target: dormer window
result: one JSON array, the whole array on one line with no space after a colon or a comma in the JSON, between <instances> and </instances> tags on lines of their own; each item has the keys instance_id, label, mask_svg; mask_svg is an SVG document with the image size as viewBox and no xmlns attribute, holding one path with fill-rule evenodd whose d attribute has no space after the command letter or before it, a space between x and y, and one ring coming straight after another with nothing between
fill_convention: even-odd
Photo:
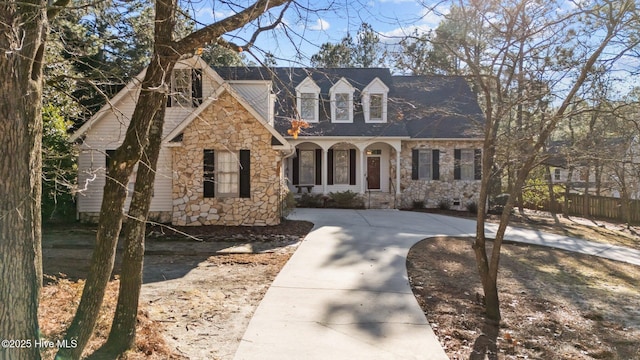
<instances>
[{"instance_id":1,"label":"dormer window","mask_svg":"<svg viewBox=\"0 0 640 360\"><path fill-rule=\"evenodd\" d=\"M341 78L330 90L331 110L332 122L353 122L353 97L354 89L345 78Z\"/></svg>"},{"instance_id":2,"label":"dormer window","mask_svg":"<svg viewBox=\"0 0 640 360\"><path fill-rule=\"evenodd\" d=\"M308 77L296 87L296 93L298 113L302 120L309 122L319 122L319 97L320 89L310 77Z\"/></svg>"},{"instance_id":3,"label":"dormer window","mask_svg":"<svg viewBox=\"0 0 640 360\"><path fill-rule=\"evenodd\" d=\"M345 122L349 121L350 109L350 97L348 93L339 93L335 95L335 115L334 120L337 122Z\"/></svg>"},{"instance_id":4,"label":"dormer window","mask_svg":"<svg viewBox=\"0 0 640 360\"><path fill-rule=\"evenodd\" d=\"M383 104L384 94L370 94L370 100L369 109L370 121L383 121Z\"/></svg>"},{"instance_id":5,"label":"dormer window","mask_svg":"<svg viewBox=\"0 0 640 360\"><path fill-rule=\"evenodd\" d=\"M371 83L364 88L362 93L363 109L365 117L365 122L369 122L373 123L378 122L387 123L387 96L389 89L379 78L375 78Z\"/></svg>"}]
</instances>

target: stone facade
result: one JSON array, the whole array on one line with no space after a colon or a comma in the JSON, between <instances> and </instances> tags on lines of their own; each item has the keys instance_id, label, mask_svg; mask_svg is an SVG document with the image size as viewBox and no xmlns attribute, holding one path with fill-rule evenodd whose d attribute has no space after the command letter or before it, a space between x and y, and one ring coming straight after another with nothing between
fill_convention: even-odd
<instances>
[{"instance_id":1,"label":"stone facade","mask_svg":"<svg viewBox=\"0 0 640 360\"><path fill-rule=\"evenodd\" d=\"M482 147L482 143L477 141L454 140L422 141L402 141L401 160L400 208L411 208L414 201L423 201L426 207L433 208L437 207L441 201L449 201L453 209L464 210L469 202L477 202L480 190L480 180L454 180L454 149L476 149ZM412 149L438 149L440 153L439 169L440 175L440 180L412 180ZM390 161L391 173L395 175L395 159Z\"/></svg>"},{"instance_id":2,"label":"stone facade","mask_svg":"<svg viewBox=\"0 0 640 360\"><path fill-rule=\"evenodd\" d=\"M279 150L274 150L271 145L272 134L262 125L235 99L229 94L225 92L183 130L182 146L173 148L173 212L172 223L179 226L216 225L226 225L231 226L242 225L253 226L278 224L280 220L281 183L280 179L281 155ZM222 197L204 198L204 184L203 149L212 149L216 151L229 151L237 154L241 150L250 150L250 179L251 193L249 198L231 197Z\"/></svg>"}]
</instances>

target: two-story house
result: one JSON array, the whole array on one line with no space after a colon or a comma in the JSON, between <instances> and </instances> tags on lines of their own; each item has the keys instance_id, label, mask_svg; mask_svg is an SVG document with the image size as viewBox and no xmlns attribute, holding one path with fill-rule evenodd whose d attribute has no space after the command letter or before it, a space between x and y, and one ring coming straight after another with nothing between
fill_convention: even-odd
<instances>
[{"instance_id":1,"label":"two-story house","mask_svg":"<svg viewBox=\"0 0 640 360\"><path fill-rule=\"evenodd\" d=\"M444 199L461 208L478 197L481 172L481 141L479 133L483 120L475 95L463 77L433 76L395 76L387 69L368 68L332 69L297 68L211 68L198 57L179 63L173 73L164 131L164 136L151 211L156 219L178 225L268 225L279 223L281 202L286 191L327 194L347 190L373 197L372 207L409 207L415 201L423 201L428 206L435 206ZM108 154L121 143L139 92L140 75L77 131L72 137L80 146L78 213L81 220L94 220L99 210ZM309 125L296 139L287 134L293 119L306 121Z\"/></svg>"}]
</instances>

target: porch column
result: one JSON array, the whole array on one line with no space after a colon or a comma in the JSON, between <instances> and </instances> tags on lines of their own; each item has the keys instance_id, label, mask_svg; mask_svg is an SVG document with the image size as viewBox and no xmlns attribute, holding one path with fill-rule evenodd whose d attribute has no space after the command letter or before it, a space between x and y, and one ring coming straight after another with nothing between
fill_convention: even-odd
<instances>
[{"instance_id":1,"label":"porch column","mask_svg":"<svg viewBox=\"0 0 640 360\"><path fill-rule=\"evenodd\" d=\"M322 191L325 196L327 193L327 187L328 177L327 173L328 159L328 150L323 147L322 150L322 158L323 156L322 163L321 175L322 179Z\"/></svg>"},{"instance_id":2,"label":"porch column","mask_svg":"<svg viewBox=\"0 0 640 360\"><path fill-rule=\"evenodd\" d=\"M366 171L367 171L365 159L366 159L366 151L364 148L360 149L359 147L360 153L361 173L360 180L361 178L360 185L360 194L364 194L366 189L365 185L367 181L366 178Z\"/></svg>"},{"instance_id":3,"label":"porch column","mask_svg":"<svg viewBox=\"0 0 640 360\"><path fill-rule=\"evenodd\" d=\"M401 167L400 169L401 164L400 155L401 151L398 149L394 148L396 152L396 194L400 196L401 191L400 190L400 181L401 177L400 173Z\"/></svg>"}]
</instances>

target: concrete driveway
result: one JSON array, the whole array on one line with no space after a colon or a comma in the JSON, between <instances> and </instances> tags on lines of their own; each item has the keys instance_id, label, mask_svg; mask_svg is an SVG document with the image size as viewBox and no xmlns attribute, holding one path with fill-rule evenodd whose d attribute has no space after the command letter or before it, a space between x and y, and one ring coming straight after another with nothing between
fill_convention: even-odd
<instances>
[{"instance_id":1,"label":"concrete driveway","mask_svg":"<svg viewBox=\"0 0 640 360\"><path fill-rule=\"evenodd\" d=\"M288 218L313 222L315 226L276 278L253 316L235 355L235 359L279 359L448 359L413 295L407 278L406 257L412 245L424 238L439 235L465 236L475 234L475 221L466 219L424 213L383 210L298 209ZM640 265L640 252L530 230L508 229L507 238L511 240L556 247L627 261ZM491 224L486 227L489 235L498 228Z\"/></svg>"}]
</instances>

